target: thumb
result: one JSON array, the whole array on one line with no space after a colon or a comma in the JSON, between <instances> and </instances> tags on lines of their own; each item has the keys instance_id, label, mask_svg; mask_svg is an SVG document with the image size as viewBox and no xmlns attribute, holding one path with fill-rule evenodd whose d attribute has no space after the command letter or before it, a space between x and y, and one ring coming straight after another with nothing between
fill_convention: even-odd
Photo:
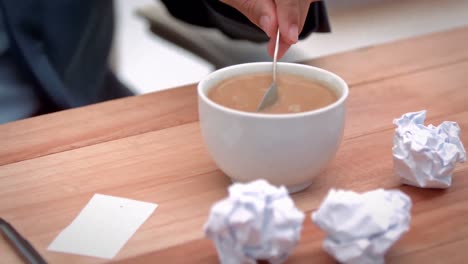
<instances>
[{"instance_id":1,"label":"thumb","mask_svg":"<svg viewBox=\"0 0 468 264\"><path fill-rule=\"evenodd\" d=\"M239 11L249 19L253 23L263 30L270 38L276 35L277 20L276 19L276 9L275 4L273 0L222 0L221 2L225 3L233 7Z\"/></svg>"}]
</instances>

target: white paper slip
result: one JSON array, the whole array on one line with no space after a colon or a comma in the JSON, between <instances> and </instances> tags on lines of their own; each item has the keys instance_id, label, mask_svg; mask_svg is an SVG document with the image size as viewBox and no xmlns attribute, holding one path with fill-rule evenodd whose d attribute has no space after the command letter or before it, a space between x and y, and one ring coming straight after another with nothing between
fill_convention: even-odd
<instances>
[{"instance_id":1,"label":"white paper slip","mask_svg":"<svg viewBox=\"0 0 468 264\"><path fill-rule=\"evenodd\" d=\"M99 194L95 194L92 198L70 225L63 230L48 247L48 250L104 258L113 258L136 231L153 212L157 208L157 204L139 201L123 198Z\"/></svg>"}]
</instances>

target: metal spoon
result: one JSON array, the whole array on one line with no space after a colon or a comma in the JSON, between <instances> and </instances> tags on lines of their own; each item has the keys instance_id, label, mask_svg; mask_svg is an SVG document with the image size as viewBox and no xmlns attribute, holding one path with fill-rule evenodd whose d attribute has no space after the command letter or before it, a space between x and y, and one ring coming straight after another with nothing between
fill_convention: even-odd
<instances>
[{"instance_id":1,"label":"metal spoon","mask_svg":"<svg viewBox=\"0 0 468 264\"><path fill-rule=\"evenodd\" d=\"M277 58L278 50L280 35L279 29L278 27L274 52L273 63L273 81L264 95L258 107L257 108L257 112L259 112L267 107L271 106L272 105L277 101L278 97L278 89L276 81L277 67Z\"/></svg>"}]
</instances>

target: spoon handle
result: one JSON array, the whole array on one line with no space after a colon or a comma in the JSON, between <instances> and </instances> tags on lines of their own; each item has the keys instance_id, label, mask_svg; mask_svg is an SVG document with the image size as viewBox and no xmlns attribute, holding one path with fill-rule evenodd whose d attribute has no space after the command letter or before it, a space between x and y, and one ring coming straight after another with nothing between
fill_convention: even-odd
<instances>
[{"instance_id":1,"label":"spoon handle","mask_svg":"<svg viewBox=\"0 0 468 264\"><path fill-rule=\"evenodd\" d=\"M276 80L277 68L276 70L277 64L277 57L279 46L280 32L278 27L277 33L275 47L274 51L273 64L273 82L277 83L276 82Z\"/></svg>"}]
</instances>

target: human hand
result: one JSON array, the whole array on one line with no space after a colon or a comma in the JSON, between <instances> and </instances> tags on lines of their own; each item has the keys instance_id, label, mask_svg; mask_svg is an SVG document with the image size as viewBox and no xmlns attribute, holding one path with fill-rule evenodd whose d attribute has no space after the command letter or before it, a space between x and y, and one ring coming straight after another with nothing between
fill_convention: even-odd
<instances>
[{"instance_id":1,"label":"human hand","mask_svg":"<svg viewBox=\"0 0 468 264\"><path fill-rule=\"evenodd\" d=\"M282 57L290 47L298 41L298 37L303 28L308 12L310 4L316 0L220 0L223 2L235 8L242 13L253 23L263 30L270 38L268 46L268 53L273 56L276 34L279 25L280 34L281 36L278 54L278 58Z\"/></svg>"}]
</instances>

